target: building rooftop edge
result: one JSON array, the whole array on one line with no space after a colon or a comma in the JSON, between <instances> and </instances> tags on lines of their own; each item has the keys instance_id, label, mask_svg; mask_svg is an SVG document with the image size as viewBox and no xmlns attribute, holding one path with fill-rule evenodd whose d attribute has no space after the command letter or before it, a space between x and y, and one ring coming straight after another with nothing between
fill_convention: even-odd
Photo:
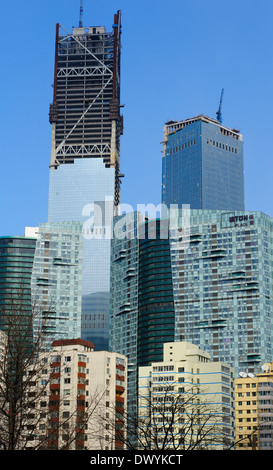
<instances>
[{"instance_id":1,"label":"building rooftop edge","mask_svg":"<svg viewBox=\"0 0 273 470\"><path fill-rule=\"evenodd\" d=\"M91 348L95 348L95 344L89 341L79 338L75 339L64 339L56 340L52 342L52 347L61 346L68 346L79 345L86 346Z\"/></svg>"},{"instance_id":2,"label":"building rooftop edge","mask_svg":"<svg viewBox=\"0 0 273 470\"><path fill-rule=\"evenodd\" d=\"M199 115L194 117L182 120L172 120L165 122L165 127L170 127L179 124L188 124L196 121L201 120L205 122L210 122L235 133L240 135L240 131L235 129L232 129L226 126L224 126L216 119L207 116L202 114Z\"/></svg>"}]
</instances>

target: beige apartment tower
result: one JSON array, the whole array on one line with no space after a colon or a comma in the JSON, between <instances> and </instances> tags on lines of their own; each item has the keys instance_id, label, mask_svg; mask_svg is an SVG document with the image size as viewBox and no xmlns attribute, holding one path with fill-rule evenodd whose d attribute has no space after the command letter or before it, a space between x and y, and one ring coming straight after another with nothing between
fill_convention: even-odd
<instances>
[{"instance_id":1,"label":"beige apartment tower","mask_svg":"<svg viewBox=\"0 0 273 470\"><path fill-rule=\"evenodd\" d=\"M37 402L36 411L32 414L33 422L29 422L27 427L30 431L32 426L35 422L35 428L31 434L29 430L28 448L43 450L122 450L124 445L124 437L127 391L127 358L121 354L105 351L95 352L93 343L80 339L57 340L53 342L51 352L42 353L39 358L42 367L35 371L35 392L41 396ZM44 417L37 420L37 415Z\"/></svg>"},{"instance_id":2,"label":"beige apartment tower","mask_svg":"<svg viewBox=\"0 0 273 470\"><path fill-rule=\"evenodd\" d=\"M170 342L163 345L164 350L162 362L154 362L149 366L139 368L139 439L143 449L150 442L152 449L170 449L189 450L200 449L221 450L231 448L234 441L234 409L233 388L234 370L229 365L221 362L211 362L209 354L199 349L196 345L186 342Z\"/></svg>"}]
</instances>

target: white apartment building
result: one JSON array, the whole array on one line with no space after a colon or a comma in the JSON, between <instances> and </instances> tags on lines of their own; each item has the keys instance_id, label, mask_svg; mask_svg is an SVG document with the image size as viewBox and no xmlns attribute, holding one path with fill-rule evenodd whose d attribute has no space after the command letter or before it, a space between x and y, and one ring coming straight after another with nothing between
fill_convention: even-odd
<instances>
[{"instance_id":1,"label":"white apartment building","mask_svg":"<svg viewBox=\"0 0 273 470\"><path fill-rule=\"evenodd\" d=\"M127 360L124 355L106 351L94 351L93 343L80 339L57 340L52 343L52 351L42 353L39 358L41 365L37 370L28 371L33 374L33 385L37 395L35 409L27 426L29 438L28 448L34 448L38 445L40 449L99 450L122 449L124 445L124 437L127 390Z\"/></svg>"},{"instance_id":2,"label":"white apartment building","mask_svg":"<svg viewBox=\"0 0 273 470\"><path fill-rule=\"evenodd\" d=\"M200 449L205 448L220 450L231 447L234 440L234 369L227 364L220 362L211 362L209 354L199 349L196 345L186 342L170 342L163 345L164 350L162 362L154 362L149 366L139 367L139 435L140 447L145 448L149 444L151 448L164 449Z\"/></svg>"}]
</instances>

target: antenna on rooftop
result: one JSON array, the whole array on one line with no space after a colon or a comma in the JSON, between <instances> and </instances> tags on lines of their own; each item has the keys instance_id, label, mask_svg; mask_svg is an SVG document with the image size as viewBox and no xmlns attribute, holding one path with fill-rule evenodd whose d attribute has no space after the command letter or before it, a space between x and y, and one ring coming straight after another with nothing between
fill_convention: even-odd
<instances>
[{"instance_id":1,"label":"antenna on rooftop","mask_svg":"<svg viewBox=\"0 0 273 470\"><path fill-rule=\"evenodd\" d=\"M81 0L80 3L80 12L79 27L82 28L83 26L82 18L83 16L83 0Z\"/></svg>"},{"instance_id":2,"label":"antenna on rooftop","mask_svg":"<svg viewBox=\"0 0 273 470\"><path fill-rule=\"evenodd\" d=\"M218 111L216 113L217 119L220 123L221 125L222 123L222 117L221 110L223 97L224 89L222 89L221 94L219 106Z\"/></svg>"}]
</instances>

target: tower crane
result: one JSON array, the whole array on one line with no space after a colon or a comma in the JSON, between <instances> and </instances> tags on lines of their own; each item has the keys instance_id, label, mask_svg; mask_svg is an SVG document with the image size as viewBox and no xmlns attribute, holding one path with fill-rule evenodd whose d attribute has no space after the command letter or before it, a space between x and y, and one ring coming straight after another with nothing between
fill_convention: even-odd
<instances>
[{"instance_id":1,"label":"tower crane","mask_svg":"<svg viewBox=\"0 0 273 470\"><path fill-rule=\"evenodd\" d=\"M216 113L217 119L220 123L221 125L222 123L222 115L221 113L222 103L224 91L224 89L222 89L221 94L219 106L218 111Z\"/></svg>"},{"instance_id":2,"label":"tower crane","mask_svg":"<svg viewBox=\"0 0 273 470\"><path fill-rule=\"evenodd\" d=\"M80 3L80 12L79 27L82 28L83 26L82 18L83 16L83 0L81 0Z\"/></svg>"}]
</instances>

